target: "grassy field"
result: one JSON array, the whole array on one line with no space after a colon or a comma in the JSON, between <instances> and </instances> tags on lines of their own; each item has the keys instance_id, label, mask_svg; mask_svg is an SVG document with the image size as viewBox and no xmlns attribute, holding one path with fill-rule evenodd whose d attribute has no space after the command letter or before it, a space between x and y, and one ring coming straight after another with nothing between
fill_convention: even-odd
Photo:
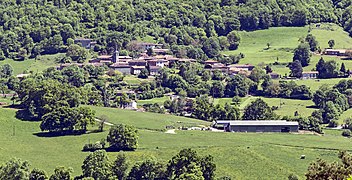
<instances>
[{"instance_id":1,"label":"grassy field","mask_svg":"<svg viewBox=\"0 0 352 180\"><path fill-rule=\"evenodd\" d=\"M185 123L204 124L204 122L180 117L147 113L133 112L122 110L93 107L99 115L105 114L109 117L109 121L113 123L123 123L135 125L139 128L140 135L139 148L134 152L125 152L131 164L149 157L154 157L160 161L165 162L183 148L192 148L196 150L202 155L210 154L214 156L214 160L217 165L217 175L228 175L236 179L285 179L291 172L303 178L309 164L317 158L323 158L330 161L337 160L338 149L352 150L352 142L348 139L341 137L340 132L330 131L325 136L290 134L260 133L229 133L198 131L176 131L177 134L167 134L160 131L155 131L150 129L163 129L165 125L180 121ZM81 171L80 167L87 153L80 151L85 143L97 141L107 136L107 131L100 133L94 133L77 136L47 137L40 137L34 134L39 132L39 122L22 121L14 118L15 110L0 107L0 128L0 141L2 145L0 149L0 161L4 162L13 157L17 157L31 162L32 167L37 167L45 170L51 174L54 168L61 165L73 167L75 175L79 175ZM117 153L109 152L110 159L114 158ZM302 154L306 155L306 160L299 159Z\"/></svg>"},{"instance_id":2,"label":"grassy field","mask_svg":"<svg viewBox=\"0 0 352 180\"><path fill-rule=\"evenodd\" d=\"M166 126L173 126L177 127L186 126L194 126L203 125L207 126L211 123L183 117L179 116L175 116L145 112L138 112L130 110L124 110L113 108L96 107L92 107L96 112L97 117L106 116L108 119L108 121L114 124L121 123L126 124L130 124L140 129L157 130L164 130Z\"/></svg>"},{"instance_id":3,"label":"grassy field","mask_svg":"<svg viewBox=\"0 0 352 180\"><path fill-rule=\"evenodd\" d=\"M262 63L268 64L269 63L280 62L291 62L293 56L292 51L298 46L299 42L299 38L307 36L308 31L308 27L276 27L265 30L261 30L250 32L246 32L244 31L240 32L241 38L241 42L238 50L234 51L226 51L222 53L229 55L232 54L237 54L241 52L245 54L245 58L240 61L240 63L249 63L255 65ZM270 47L271 48L267 49L267 43L270 43Z\"/></svg>"},{"instance_id":4,"label":"grassy field","mask_svg":"<svg viewBox=\"0 0 352 180\"><path fill-rule=\"evenodd\" d=\"M284 63L292 62L293 54L293 50L298 46L300 38L304 37L309 33L313 34L316 38L322 50L328 47L328 42L330 39L334 39L336 44L334 48L352 48L352 39L340 26L333 24L322 24L320 28L315 28L315 25L312 25L304 27L284 27L270 28L266 30L262 30L250 32L240 32L241 38L241 42L239 48L234 51L224 51L223 53L228 55L237 54L241 52L245 54L245 58L240 61L241 64L251 64L256 65L271 64L275 62ZM273 65L272 67L273 71L282 75L289 74L290 70L286 65ZM336 57L323 56L325 60L335 60L340 66L343 61L348 69L352 69L352 61L342 60ZM310 71L315 68L315 66L321 56L319 55L313 55L311 59L310 65L304 68L304 71ZM267 47L267 43L270 43L270 48Z\"/></svg>"},{"instance_id":5,"label":"grassy field","mask_svg":"<svg viewBox=\"0 0 352 180\"><path fill-rule=\"evenodd\" d=\"M335 24L325 23L326 24L322 23L318 29L314 24L310 26L311 28L311 32L316 38L319 43L320 49L329 48L328 41L332 39L336 42L334 48L339 49L339 48L344 49L348 49L352 48L352 38L349 37L348 33L343 30L343 28Z\"/></svg>"},{"instance_id":6,"label":"grassy field","mask_svg":"<svg viewBox=\"0 0 352 180\"><path fill-rule=\"evenodd\" d=\"M44 55L40 57L40 60L30 59L22 61L16 61L12 59L5 59L4 61L0 61L0 65L6 64L10 64L13 67L15 75L23 73L26 71L33 71L34 73L43 71L44 70L50 67L53 67L57 65L56 61L55 63L55 58L58 56L60 56L60 54L56 54L54 55Z\"/></svg>"}]
</instances>

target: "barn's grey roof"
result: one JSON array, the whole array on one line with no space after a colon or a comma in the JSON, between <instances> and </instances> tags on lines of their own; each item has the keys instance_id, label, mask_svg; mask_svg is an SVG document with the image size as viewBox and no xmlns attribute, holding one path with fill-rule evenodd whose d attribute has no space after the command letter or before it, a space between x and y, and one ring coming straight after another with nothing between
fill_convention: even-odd
<instances>
[{"instance_id":1,"label":"barn's grey roof","mask_svg":"<svg viewBox=\"0 0 352 180\"><path fill-rule=\"evenodd\" d=\"M234 121L230 121L226 120L228 121L218 121L215 123L222 125L229 124L233 126L273 126L293 125L298 125L298 122L294 121L289 121L271 120L252 120Z\"/></svg>"}]
</instances>

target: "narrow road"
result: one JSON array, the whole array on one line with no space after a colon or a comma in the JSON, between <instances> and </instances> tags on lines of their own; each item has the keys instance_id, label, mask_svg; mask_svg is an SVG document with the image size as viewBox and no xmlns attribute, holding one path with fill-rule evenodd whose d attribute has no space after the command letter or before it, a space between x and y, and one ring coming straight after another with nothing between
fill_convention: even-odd
<instances>
[{"instance_id":1,"label":"narrow road","mask_svg":"<svg viewBox=\"0 0 352 180\"><path fill-rule=\"evenodd\" d=\"M108 122L104 122L104 124L111 126L115 125L113 124ZM95 119L95 121L99 122L103 122L101 120L97 119Z\"/></svg>"}]
</instances>

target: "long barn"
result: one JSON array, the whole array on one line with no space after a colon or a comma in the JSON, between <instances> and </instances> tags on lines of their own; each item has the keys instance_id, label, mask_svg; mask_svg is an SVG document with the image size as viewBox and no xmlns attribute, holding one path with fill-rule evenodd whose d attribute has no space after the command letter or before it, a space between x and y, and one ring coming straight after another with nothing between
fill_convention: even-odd
<instances>
[{"instance_id":1,"label":"long barn","mask_svg":"<svg viewBox=\"0 0 352 180\"><path fill-rule=\"evenodd\" d=\"M216 124L217 125L223 126L225 131L232 132L298 132L298 128L299 128L298 122L292 121L268 120L262 121L253 120L253 121L249 120L245 121L241 121L217 121Z\"/></svg>"}]
</instances>

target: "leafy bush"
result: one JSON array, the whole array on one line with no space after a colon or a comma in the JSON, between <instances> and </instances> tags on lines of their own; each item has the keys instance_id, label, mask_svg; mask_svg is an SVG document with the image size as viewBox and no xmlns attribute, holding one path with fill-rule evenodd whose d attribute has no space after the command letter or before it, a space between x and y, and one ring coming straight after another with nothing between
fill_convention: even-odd
<instances>
[{"instance_id":1,"label":"leafy bush","mask_svg":"<svg viewBox=\"0 0 352 180\"><path fill-rule=\"evenodd\" d=\"M84 151L94 151L102 149L106 148L105 147L105 139L102 139L102 140L95 143L89 143L84 145L83 150Z\"/></svg>"},{"instance_id":2,"label":"leafy bush","mask_svg":"<svg viewBox=\"0 0 352 180\"><path fill-rule=\"evenodd\" d=\"M342 136L346 137L350 137L351 135L351 131L349 130L345 130L342 132Z\"/></svg>"}]
</instances>

